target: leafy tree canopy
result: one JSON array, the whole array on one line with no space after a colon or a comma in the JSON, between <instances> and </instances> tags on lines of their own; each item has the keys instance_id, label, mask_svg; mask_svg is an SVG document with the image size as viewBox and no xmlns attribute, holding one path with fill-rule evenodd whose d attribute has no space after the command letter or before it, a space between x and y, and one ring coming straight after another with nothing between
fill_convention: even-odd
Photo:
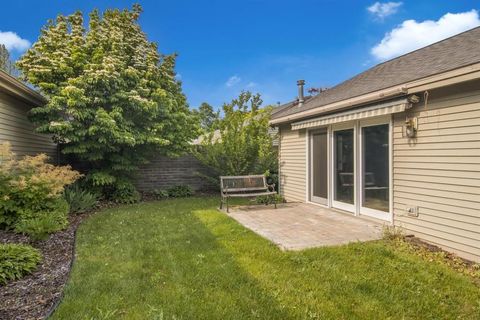
<instances>
[{"instance_id":1,"label":"leafy tree canopy","mask_svg":"<svg viewBox=\"0 0 480 320\"><path fill-rule=\"evenodd\" d=\"M215 123L219 118L219 111L215 112L210 104L203 102L198 109L199 110L193 110L195 115L196 115L200 124L201 129L205 132L207 132Z\"/></svg>"},{"instance_id":2,"label":"leafy tree canopy","mask_svg":"<svg viewBox=\"0 0 480 320\"><path fill-rule=\"evenodd\" d=\"M148 41L138 22L141 11L140 5L134 5L132 10L106 10L102 15L96 10L90 13L88 24L85 29L83 14L78 12L68 16L59 15L55 21L49 21L43 29L38 40L17 63L27 81L39 88L48 99L47 105L32 109L31 119L38 127L39 132L52 134L55 140L64 144L63 153L72 154L89 164L92 170L86 178L94 185L100 186L113 185L125 185L124 177L153 154L177 155L188 149L190 141L198 135L195 119L189 109L179 81L175 79L175 55L159 55L156 44Z\"/></svg>"},{"instance_id":3,"label":"leafy tree canopy","mask_svg":"<svg viewBox=\"0 0 480 320\"><path fill-rule=\"evenodd\" d=\"M247 91L241 93L239 97L224 105L223 110L224 116L218 120L202 138L200 144L195 152L196 157L207 166L212 169L215 179L220 175L234 175L261 174L270 171L277 171L277 155L272 143L274 138L270 131L269 123L272 107L261 108L262 101L259 94L253 94Z\"/></svg>"}]
</instances>

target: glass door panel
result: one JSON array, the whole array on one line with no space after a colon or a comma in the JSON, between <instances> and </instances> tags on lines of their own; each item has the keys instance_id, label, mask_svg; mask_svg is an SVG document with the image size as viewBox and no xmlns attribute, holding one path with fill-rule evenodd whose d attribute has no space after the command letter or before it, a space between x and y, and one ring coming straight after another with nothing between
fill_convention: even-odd
<instances>
[{"instance_id":1,"label":"glass door panel","mask_svg":"<svg viewBox=\"0 0 480 320\"><path fill-rule=\"evenodd\" d=\"M364 127L362 129L362 161L363 165L362 180L362 207L380 211L389 212L389 125L386 124Z\"/></svg>"},{"instance_id":2,"label":"glass door panel","mask_svg":"<svg viewBox=\"0 0 480 320\"><path fill-rule=\"evenodd\" d=\"M354 185L355 181L354 176L354 129L339 130L334 132L334 177L335 181L334 186L334 200L340 202L354 205Z\"/></svg>"},{"instance_id":3,"label":"glass door panel","mask_svg":"<svg viewBox=\"0 0 480 320\"><path fill-rule=\"evenodd\" d=\"M312 131L311 138L311 201L327 205L328 193L328 159L327 152L328 148L327 129L313 132Z\"/></svg>"}]
</instances>

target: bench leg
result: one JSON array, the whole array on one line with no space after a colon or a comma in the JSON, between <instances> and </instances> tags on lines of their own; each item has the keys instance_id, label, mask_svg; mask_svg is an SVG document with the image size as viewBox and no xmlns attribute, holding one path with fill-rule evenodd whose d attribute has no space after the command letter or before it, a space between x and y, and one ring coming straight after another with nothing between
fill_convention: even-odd
<instances>
[{"instance_id":1,"label":"bench leg","mask_svg":"<svg viewBox=\"0 0 480 320\"><path fill-rule=\"evenodd\" d=\"M221 211L223 207L223 197L221 197L220 205L219 209L220 208Z\"/></svg>"},{"instance_id":2,"label":"bench leg","mask_svg":"<svg viewBox=\"0 0 480 320\"><path fill-rule=\"evenodd\" d=\"M228 196L226 199L226 203L227 213L229 213Z\"/></svg>"},{"instance_id":3,"label":"bench leg","mask_svg":"<svg viewBox=\"0 0 480 320\"><path fill-rule=\"evenodd\" d=\"M277 197L275 197L274 202L274 208L277 209Z\"/></svg>"}]
</instances>

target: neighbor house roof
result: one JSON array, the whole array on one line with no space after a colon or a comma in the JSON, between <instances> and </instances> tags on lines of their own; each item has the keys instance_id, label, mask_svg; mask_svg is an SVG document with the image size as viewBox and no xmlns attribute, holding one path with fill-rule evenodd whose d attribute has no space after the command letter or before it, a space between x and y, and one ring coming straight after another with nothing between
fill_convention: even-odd
<instances>
[{"instance_id":1,"label":"neighbor house roof","mask_svg":"<svg viewBox=\"0 0 480 320\"><path fill-rule=\"evenodd\" d=\"M333 104L345 100L361 96L416 80L453 70L480 62L480 26L470 30L409 53L379 64L358 75L319 94L300 105L296 101L283 105L282 109L272 115L272 122L282 122L274 120L288 119L291 115Z\"/></svg>"},{"instance_id":2,"label":"neighbor house roof","mask_svg":"<svg viewBox=\"0 0 480 320\"><path fill-rule=\"evenodd\" d=\"M278 113L280 113L287 109L292 107L298 104L298 99L291 101L282 105L275 106L272 110L272 117L273 117ZM312 98L312 96L305 96L304 99L305 102Z\"/></svg>"},{"instance_id":3,"label":"neighbor house roof","mask_svg":"<svg viewBox=\"0 0 480 320\"><path fill-rule=\"evenodd\" d=\"M13 77L1 70L0 71L0 91L6 92L8 94L32 104L32 107L36 106L40 106L44 105L47 101L42 95L22 82Z\"/></svg>"}]
</instances>

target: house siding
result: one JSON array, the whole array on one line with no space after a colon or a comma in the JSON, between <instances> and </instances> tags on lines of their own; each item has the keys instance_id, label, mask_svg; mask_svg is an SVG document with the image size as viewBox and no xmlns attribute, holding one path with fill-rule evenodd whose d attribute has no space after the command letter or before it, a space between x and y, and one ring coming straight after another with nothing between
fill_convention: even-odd
<instances>
[{"instance_id":1,"label":"house siding","mask_svg":"<svg viewBox=\"0 0 480 320\"><path fill-rule=\"evenodd\" d=\"M290 125L280 126L279 159L280 181L280 194L288 201L297 201L304 202L306 198L306 130L291 130Z\"/></svg>"},{"instance_id":2,"label":"house siding","mask_svg":"<svg viewBox=\"0 0 480 320\"><path fill-rule=\"evenodd\" d=\"M456 86L430 92L427 105L422 102L417 106L408 111L408 117L418 117L418 131L416 139L404 138L403 127L407 113L394 115L393 158L394 224L403 227L406 231L468 259L480 261L480 91L478 81L460 86ZM406 207L418 206L418 217L407 216Z\"/></svg>"},{"instance_id":3,"label":"house siding","mask_svg":"<svg viewBox=\"0 0 480 320\"><path fill-rule=\"evenodd\" d=\"M11 143L12 150L17 156L34 155L40 153L45 153L55 161L57 156L57 147L49 136L36 133L33 124L29 121L27 116L28 112L31 108L28 104L3 92L0 92L0 143L7 141Z\"/></svg>"}]
</instances>

